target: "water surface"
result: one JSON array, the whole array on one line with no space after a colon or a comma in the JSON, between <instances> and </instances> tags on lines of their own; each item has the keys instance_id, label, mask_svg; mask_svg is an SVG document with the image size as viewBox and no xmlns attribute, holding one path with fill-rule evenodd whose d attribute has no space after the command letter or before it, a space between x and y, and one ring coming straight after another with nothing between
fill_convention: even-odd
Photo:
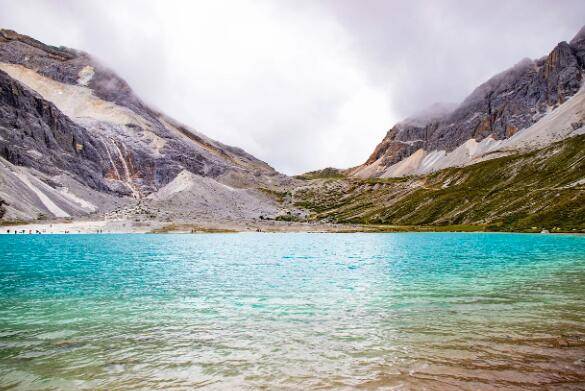
<instances>
[{"instance_id":1,"label":"water surface","mask_svg":"<svg viewBox=\"0 0 585 391\"><path fill-rule=\"evenodd\" d=\"M571 236L511 234L402 233L396 234L246 234L204 235L0 235L0 389L192 389L198 387L213 389L489 389L585 389L585 237Z\"/></svg>"}]
</instances>

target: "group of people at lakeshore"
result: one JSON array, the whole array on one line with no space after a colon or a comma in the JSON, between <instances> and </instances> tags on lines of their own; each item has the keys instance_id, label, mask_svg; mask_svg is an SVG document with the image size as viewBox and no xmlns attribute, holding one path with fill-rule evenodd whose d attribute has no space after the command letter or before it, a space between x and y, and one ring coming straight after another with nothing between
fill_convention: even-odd
<instances>
[{"instance_id":1,"label":"group of people at lakeshore","mask_svg":"<svg viewBox=\"0 0 585 391\"><path fill-rule=\"evenodd\" d=\"M29 230L23 229L16 229L12 230L7 228L6 233L9 234L39 234L47 233L46 229L41 230L35 229L27 229ZM98 229L94 232L97 233L103 233L103 229ZM61 233L68 234L71 233L69 230L65 230ZM79 234L82 231L78 231ZM57 233L53 232L49 232L51 233ZM57 232L58 234L62 232Z\"/></svg>"}]
</instances>

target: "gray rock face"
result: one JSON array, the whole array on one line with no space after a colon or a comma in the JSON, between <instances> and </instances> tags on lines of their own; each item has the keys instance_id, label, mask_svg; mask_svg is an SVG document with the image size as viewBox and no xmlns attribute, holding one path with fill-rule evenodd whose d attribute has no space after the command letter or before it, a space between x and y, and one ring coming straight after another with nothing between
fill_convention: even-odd
<instances>
[{"instance_id":1,"label":"gray rock face","mask_svg":"<svg viewBox=\"0 0 585 391\"><path fill-rule=\"evenodd\" d=\"M573 49L578 59L581 66L583 67L585 63L585 25L581 29L569 43Z\"/></svg>"},{"instance_id":2,"label":"gray rock face","mask_svg":"<svg viewBox=\"0 0 585 391\"><path fill-rule=\"evenodd\" d=\"M6 204L4 200L0 199L0 219L2 219L6 212L6 209L4 205Z\"/></svg>"},{"instance_id":3,"label":"gray rock face","mask_svg":"<svg viewBox=\"0 0 585 391\"><path fill-rule=\"evenodd\" d=\"M7 30L0 30L0 63L19 66L51 80L68 85L91 90L91 94L100 100L114 104L137 120L123 124L86 113L78 118L67 115L55 104L12 75L0 71L0 156L15 165L29 167L49 175L56 175L62 172L70 173L78 181L97 190L123 195L145 196L159 189L174 179L179 172L186 170L194 174L214 178L234 186L245 187L286 180L285 176L278 173L268 165L240 149L224 145L180 124L150 108L134 95L127 83L86 53L66 48L49 46L29 37Z\"/></svg>"},{"instance_id":4,"label":"gray rock face","mask_svg":"<svg viewBox=\"0 0 585 391\"><path fill-rule=\"evenodd\" d=\"M8 204L5 219L33 219L39 216L71 217L89 213L103 213L131 202L131 197L144 200L170 183L183 171L192 174L201 181L217 181L217 186L208 188L213 192L225 185L234 190L278 186L291 180L260 160L238 148L225 145L181 124L151 108L136 96L126 82L86 53L71 49L46 45L32 38L7 30L0 30L0 195ZM189 205L189 199L178 194L188 210L196 215L216 210L216 206L196 201ZM252 210L274 209L270 201L258 192L250 191L257 199ZM180 213L175 204L174 213Z\"/></svg>"},{"instance_id":5,"label":"gray rock face","mask_svg":"<svg viewBox=\"0 0 585 391\"><path fill-rule=\"evenodd\" d=\"M31 167L47 174L57 175L63 171L68 172L79 181L97 190L109 190L108 184L104 181L102 162L103 146L96 142L83 127L77 125L62 113L52 104L10 77L4 72L0 70L0 156L12 163L19 166Z\"/></svg>"},{"instance_id":6,"label":"gray rock face","mask_svg":"<svg viewBox=\"0 0 585 391\"><path fill-rule=\"evenodd\" d=\"M68 84L78 84L79 74L85 66L90 65L95 69L95 73L89 82L88 85L98 97L143 112L149 111L134 94L127 83L86 53L69 48L49 46L28 36L22 35L10 30L0 30L0 61L9 63L22 65L54 80Z\"/></svg>"},{"instance_id":7,"label":"gray rock face","mask_svg":"<svg viewBox=\"0 0 585 391\"><path fill-rule=\"evenodd\" d=\"M557 107L577 92L580 88L585 68L585 26L569 43L561 42L545 57L535 60L526 59L504 72L495 76L477 88L453 111L441 116L422 121L414 118L395 125L376 148L365 164L368 165L380 160L382 166L388 167L411 155L419 149L451 151L471 138L479 141L489 136L497 140L508 138L521 129L528 127L537 121L548 111Z\"/></svg>"}]
</instances>

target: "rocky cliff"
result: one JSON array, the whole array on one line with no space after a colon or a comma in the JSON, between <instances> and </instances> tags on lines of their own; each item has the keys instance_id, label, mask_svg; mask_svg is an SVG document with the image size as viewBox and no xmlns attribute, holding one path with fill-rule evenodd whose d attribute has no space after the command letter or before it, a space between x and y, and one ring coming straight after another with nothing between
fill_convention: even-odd
<instances>
[{"instance_id":1,"label":"rocky cliff","mask_svg":"<svg viewBox=\"0 0 585 391\"><path fill-rule=\"evenodd\" d=\"M32 38L7 30L0 30L0 185L0 198L7 202L7 215L12 218L23 219L37 218L41 215L63 217L110 209L135 199L145 199L170 183L182 172L188 172L195 178L206 178L234 188L250 188L275 186L288 179L266 164L240 149L217 142L151 108L136 96L126 82L86 53L71 49L46 45ZM267 201L258 192L258 204Z\"/></svg>"},{"instance_id":2,"label":"rocky cliff","mask_svg":"<svg viewBox=\"0 0 585 391\"><path fill-rule=\"evenodd\" d=\"M581 87L585 65L585 26L569 43L561 42L545 57L535 60L524 59L513 67L493 77L478 87L458 107L440 111L434 115L415 116L394 126L376 148L364 165L351 171L355 175L364 177L377 176L397 176L426 173L449 166L470 163L474 159L457 156L445 157L466 143L482 143L483 148L490 144L489 153L495 153L493 142L510 139L523 130L529 128L560 107L578 93ZM575 126L582 127L582 115L575 114ZM562 136L569 136L575 129L566 128ZM467 147L463 154L473 154ZM397 165L410 158L408 163Z\"/></svg>"}]
</instances>

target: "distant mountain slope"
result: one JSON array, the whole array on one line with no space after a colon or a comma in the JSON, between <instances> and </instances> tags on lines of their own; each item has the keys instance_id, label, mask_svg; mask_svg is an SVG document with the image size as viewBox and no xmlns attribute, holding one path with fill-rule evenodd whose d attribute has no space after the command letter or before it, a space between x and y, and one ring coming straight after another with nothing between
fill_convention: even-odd
<instances>
[{"instance_id":1,"label":"distant mountain slope","mask_svg":"<svg viewBox=\"0 0 585 391\"><path fill-rule=\"evenodd\" d=\"M151 108L134 95L127 83L87 54L68 48L49 46L29 37L7 30L0 30L0 185L0 198L8 202L6 218L35 218L41 215L61 217L84 214L91 210L108 210L119 205L120 200L142 199L164 187L184 171L194 174L194 178L207 178L238 188L278 185L288 179L266 164L240 149L217 142L173 120Z\"/></svg>"},{"instance_id":2,"label":"distant mountain slope","mask_svg":"<svg viewBox=\"0 0 585 391\"><path fill-rule=\"evenodd\" d=\"M519 150L541 147L546 144L538 140L544 133L541 126L537 132L527 130L539 123L545 121L548 127L546 139L548 143L585 132L583 125L585 121L584 106L581 88L585 67L585 27L569 42L560 42L549 55L537 60L526 59L510 69L495 76L480 86L454 110L444 110L432 116L415 116L394 126L363 165L350 170L350 174L361 177L392 177L428 173L447 167L469 164L485 158L500 156ZM563 113L559 124L553 120L559 111ZM579 92L581 96L568 103ZM512 141L502 143L502 139Z\"/></svg>"},{"instance_id":3,"label":"distant mountain slope","mask_svg":"<svg viewBox=\"0 0 585 391\"><path fill-rule=\"evenodd\" d=\"M316 179L292 190L292 202L311 211L313 219L347 223L398 225L490 225L492 230L521 230L542 229L585 232L585 138L585 134L558 142L539 150L523 154L497 158L465 167L445 169L422 177L384 178L363 179L352 177L333 179Z\"/></svg>"}]
</instances>

